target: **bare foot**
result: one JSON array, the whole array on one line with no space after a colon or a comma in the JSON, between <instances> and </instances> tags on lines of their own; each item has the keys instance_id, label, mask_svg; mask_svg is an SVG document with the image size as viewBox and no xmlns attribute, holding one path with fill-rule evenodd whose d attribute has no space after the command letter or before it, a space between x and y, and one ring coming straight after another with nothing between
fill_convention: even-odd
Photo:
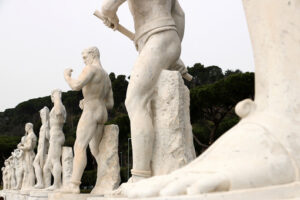
<instances>
[{"instance_id":1,"label":"bare foot","mask_svg":"<svg viewBox=\"0 0 300 200\"><path fill-rule=\"evenodd\" d=\"M59 187L55 185L53 185L49 187L44 190L50 191L53 191L58 189Z\"/></svg>"},{"instance_id":2,"label":"bare foot","mask_svg":"<svg viewBox=\"0 0 300 200\"><path fill-rule=\"evenodd\" d=\"M44 187L44 185L42 184L37 184L33 187L36 189L43 189Z\"/></svg>"},{"instance_id":3,"label":"bare foot","mask_svg":"<svg viewBox=\"0 0 300 200\"><path fill-rule=\"evenodd\" d=\"M78 184L75 184L71 182L67 185L62 187L61 189L57 190L58 192L67 193L79 194L80 192L80 188Z\"/></svg>"},{"instance_id":4,"label":"bare foot","mask_svg":"<svg viewBox=\"0 0 300 200\"><path fill-rule=\"evenodd\" d=\"M300 159L297 153L300 149L295 140L300 138L297 134L300 132L300 126L291 125L288 120L265 113L253 113L255 107L247 100L245 103L250 106L248 111L242 110L236 112L246 118L227 132L214 143L211 147L195 160L186 166L167 175L154 177L124 186L120 189L119 193L132 198L160 196L195 195L214 192L263 187L276 185L280 185L296 181L299 167ZM239 104L236 108L240 109L246 105Z\"/></svg>"}]
</instances>

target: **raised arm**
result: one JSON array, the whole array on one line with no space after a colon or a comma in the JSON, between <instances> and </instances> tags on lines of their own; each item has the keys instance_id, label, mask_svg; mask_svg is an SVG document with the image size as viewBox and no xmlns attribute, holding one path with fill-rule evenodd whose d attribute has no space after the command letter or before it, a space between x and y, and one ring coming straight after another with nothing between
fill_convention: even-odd
<instances>
[{"instance_id":1,"label":"raised arm","mask_svg":"<svg viewBox=\"0 0 300 200\"><path fill-rule=\"evenodd\" d=\"M72 72L73 70L69 68L65 69L64 73L64 77L66 81L71 88L73 90L78 91L80 90L90 81L94 74L94 69L90 66L86 66L81 73L78 78L79 79L75 79L71 78Z\"/></svg>"},{"instance_id":2,"label":"raised arm","mask_svg":"<svg viewBox=\"0 0 300 200\"><path fill-rule=\"evenodd\" d=\"M124 3L127 0L103 0L101 11L104 18L104 24L109 27L114 29L115 30L116 30L119 24L119 20L116 14L117 11L120 5Z\"/></svg>"},{"instance_id":3,"label":"raised arm","mask_svg":"<svg viewBox=\"0 0 300 200\"><path fill-rule=\"evenodd\" d=\"M115 15L120 5L124 3L127 0L103 0L102 6L101 11L102 9L102 14L106 16L107 17L113 18Z\"/></svg>"}]
</instances>

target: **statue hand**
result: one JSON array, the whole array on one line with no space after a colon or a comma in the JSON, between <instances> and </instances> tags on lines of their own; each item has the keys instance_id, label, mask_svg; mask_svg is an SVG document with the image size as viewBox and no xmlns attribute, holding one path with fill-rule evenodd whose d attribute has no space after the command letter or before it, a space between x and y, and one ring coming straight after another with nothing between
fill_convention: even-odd
<instances>
[{"instance_id":1,"label":"statue hand","mask_svg":"<svg viewBox=\"0 0 300 200\"><path fill-rule=\"evenodd\" d=\"M84 99L82 99L81 101L80 99L79 106L82 111L84 108Z\"/></svg>"},{"instance_id":2,"label":"statue hand","mask_svg":"<svg viewBox=\"0 0 300 200\"><path fill-rule=\"evenodd\" d=\"M117 30L119 23L119 19L116 14L114 16L110 17L105 16L104 19L103 23L110 28L112 28L114 31Z\"/></svg>"},{"instance_id":3,"label":"statue hand","mask_svg":"<svg viewBox=\"0 0 300 200\"><path fill-rule=\"evenodd\" d=\"M74 69L68 68L64 70L64 77L71 77L73 70Z\"/></svg>"}]
</instances>

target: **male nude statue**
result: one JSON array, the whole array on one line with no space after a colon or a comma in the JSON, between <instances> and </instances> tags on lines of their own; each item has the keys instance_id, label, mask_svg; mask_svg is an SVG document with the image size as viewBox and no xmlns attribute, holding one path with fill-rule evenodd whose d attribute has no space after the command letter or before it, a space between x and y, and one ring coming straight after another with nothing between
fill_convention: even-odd
<instances>
[{"instance_id":1,"label":"male nude statue","mask_svg":"<svg viewBox=\"0 0 300 200\"><path fill-rule=\"evenodd\" d=\"M22 183L24 175L24 155L23 151L19 149L15 149L13 153L13 155L15 158L15 165L16 181L16 187L15 185L14 189L17 190L21 189L22 185Z\"/></svg>"},{"instance_id":2,"label":"male nude statue","mask_svg":"<svg viewBox=\"0 0 300 200\"><path fill-rule=\"evenodd\" d=\"M66 120L66 111L64 106L62 103L61 98L62 92L59 90L54 90L51 95L51 99L54 105L50 113L50 142L48 154L46 162L43 170L44 174L46 190L54 190L60 188L61 184L61 178L62 168L61 164L62 146L65 141L65 137L63 131L63 126ZM53 186L48 187L51 183L51 172L54 178Z\"/></svg>"},{"instance_id":3,"label":"male nude statue","mask_svg":"<svg viewBox=\"0 0 300 200\"><path fill-rule=\"evenodd\" d=\"M22 188L20 189L24 190L31 189L34 185L35 181L35 177L33 165L33 161L35 156L34 150L36 146L37 138L34 132L33 131L33 124L31 123L26 123L25 128L25 135L26 135L24 143L22 143L19 147L20 150L23 150L24 154L24 156L25 170L23 179Z\"/></svg>"},{"instance_id":4,"label":"male nude statue","mask_svg":"<svg viewBox=\"0 0 300 200\"><path fill-rule=\"evenodd\" d=\"M107 109L111 109L114 103L113 99L113 95L110 78L106 72L102 67L100 61L100 54L97 47L91 47L83 51L82 54L83 59L86 66L84 68L78 79L71 78L72 70L69 68L65 70L64 75L66 81L72 89L78 91L82 89L84 99L80 101L80 106L83 110L82 114L77 127L76 138L74 146L74 156L72 177L69 185L61 189L62 192L79 193L80 189L81 178L87 163L86 151L88 144L92 154L95 158L98 165L100 164L99 155L99 146L102 136L105 122L107 121Z\"/></svg>"},{"instance_id":5,"label":"male nude statue","mask_svg":"<svg viewBox=\"0 0 300 200\"><path fill-rule=\"evenodd\" d=\"M128 4L134 20L135 30L135 43L139 51L139 55L132 70L125 103L130 118L132 139L133 159L133 169L131 170L132 176L131 181L134 182L150 177L152 174L150 165L152 156L154 136L154 132L152 120L148 108L156 84L162 70L173 68L178 62L181 51L181 40L183 36L184 24L184 14L177 0L127 0ZM126 0L103 0L102 9L102 13L105 20L105 24L111 27L118 27L118 20L116 13L120 5L126 1Z\"/></svg>"},{"instance_id":6,"label":"male nude statue","mask_svg":"<svg viewBox=\"0 0 300 200\"><path fill-rule=\"evenodd\" d=\"M37 154L33 163L35 171L37 182L35 186L33 186L37 189L41 189L44 188L44 183L43 170L42 172L45 163L48 149L49 145L50 133L49 114L49 108L45 106L44 108L40 110L40 115L42 123L42 126L40 127L39 138L38 146L37 150ZM50 175L47 179L49 180L51 178Z\"/></svg>"}]
</instances>

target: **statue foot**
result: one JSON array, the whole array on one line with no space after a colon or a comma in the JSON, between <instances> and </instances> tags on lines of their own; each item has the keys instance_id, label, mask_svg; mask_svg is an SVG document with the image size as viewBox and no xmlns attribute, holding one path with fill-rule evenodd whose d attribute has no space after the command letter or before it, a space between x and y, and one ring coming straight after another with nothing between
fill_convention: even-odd
<instances>
[{"instance_id":1,"label":"statue foot","mask_svg":"<svg viewBox=\"0 0 300 200\"><path fill-rule=\"evenodd\" d=\"M76 184L72 182L70 182L70 183L64 186L58 190L57 191L59 192L66 193L79 194L80 193L80 189L79 185L81 184Z\"/></svg>"},{"instance_id":2,"label":"statue foot","mask_svg":"<svg viewBox=\"0 0 300 200\"><path fill-rule=\"evenodd\" d=\"M44 187L44 185L40 183L38 183L33 187L36 189L43 189Z\"/></svg>"},{"instance_id":3,"label":"statue foot","mask_svg":"<svg viewBox=\"0 0 300 200\"><path fill-rule=\"evenodd\" d=\"M58 189L60 188L56 185L53 185L49 187L44 190L50 191L53 191Z\"/></svg>"},{"instance_id":4,"label":"statue foot","mask_svg":"<svg viewBox=\"0 0 300 200\"><path fill-rule=\"evenodd\" d=\"M262 113L253 113L252 115L244 119L238 124L223 135L200 156L186 166L167 175L153 177L134 183L129 183L119 188L118 193L131 198L138 198L160 196L195 195L214 192L265 187L291 183L297 180L297 175L299 172L299 162L297 153L300 149L299 145L295 143L295 140L300 138L297 134L300 130L300 125L292 125L282 117L276 119Z\"/></svg>"}]
</instances>

